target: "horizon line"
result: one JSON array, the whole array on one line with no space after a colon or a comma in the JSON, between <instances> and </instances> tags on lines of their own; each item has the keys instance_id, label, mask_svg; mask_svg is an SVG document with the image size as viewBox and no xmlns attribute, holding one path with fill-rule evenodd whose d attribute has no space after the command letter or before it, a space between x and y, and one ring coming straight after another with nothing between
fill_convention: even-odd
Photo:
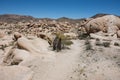
<instances>
[{"instance_id":1,"label":"horizon line","mask_svg":"<svg viewBox=\"0 0 120 80\"><path fill-rule=\"evenodd\" d=\"M27 17L31 16L30 17L41 19L39 18L43 19L41 18L54 19L58 19L63 18L74 19L78 19L91 18L91 17L97 15L98 14L102 14L113 15L118 16L120 15L106 13L100 13L94 14L91 16L87 17L83 17L75 18L63 16L59 17L54 18L56 17L39 17L32 15L27 14L23 14L11 13L3 13L1 14L0 15L0 16L5 15L11 15L24 16L29 16Z\"/></svg>"}]
</instances>

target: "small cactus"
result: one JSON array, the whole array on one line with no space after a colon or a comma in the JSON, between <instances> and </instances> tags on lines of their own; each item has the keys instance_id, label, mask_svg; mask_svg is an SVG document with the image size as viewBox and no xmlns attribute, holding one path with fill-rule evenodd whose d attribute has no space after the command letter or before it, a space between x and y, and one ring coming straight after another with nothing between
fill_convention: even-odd
<instances>
[{"instance_id":1,"label":"small cactus","mask_svg":"<svg viewBox=\"0 0 120 80\"><path fill-rule=\"evenodd\" d=\"M66 36L65 37L63 33L56 33L56 36L53 42L53 50L62 51L60 50L66 48L64 47L72 44L73 44L72 40L71 42Z\"/></svg>"}]
</instances>

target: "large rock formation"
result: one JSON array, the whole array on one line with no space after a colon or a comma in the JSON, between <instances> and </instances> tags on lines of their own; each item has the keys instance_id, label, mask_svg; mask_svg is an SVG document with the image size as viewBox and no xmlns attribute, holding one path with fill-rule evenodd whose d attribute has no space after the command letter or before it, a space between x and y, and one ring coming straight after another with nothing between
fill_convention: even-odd
<instances>
[{"instance_id":1,"label":"large rock formation","mask_svg":"<svg viewBox=\"0 0 120 80\"><path fill-rule=\"evenodd\" d=\"M31 53L25 50L20 49L16 49L10 48L8 52L6 53L4 54L6 54L3 60L3 64L6 65L17 65L23 61L25 61L33 56L29 54Z\"/></svg>"},{"instance_id":2,"label":"large rock formation","mask_svg":"<svg viewBox=\"0 0 120 80\"><path fill-rule=\"evenodd\" d=\"M120 28L120 18L113 15L107 15L105 16L96 18L89 21L85 26L86 30L88 33L92 33L100 31L111 33L116 33Z\"/></svg>"},{"instance_id":3,"label":"large rock formation","mask_svg":"<svg viewBox=\"0 0 120 80\"><path fill-rule=\"evenodd\" d=\"M30 40L25 37L19 33L17 32L14 33L14 37L13 39L15 40L13 44L9 49L5 50L4 56L5 56L3 60L3 64L6 63L4 64L11 65L17 65L21 62L26 60L30 58L32 58L32 56L36 56L36 55L38 56L42 54L44 54L48 52L49 43L45 40L40 38L41 39L35 38L37 39Z\"/></svg>"}]
</instances>

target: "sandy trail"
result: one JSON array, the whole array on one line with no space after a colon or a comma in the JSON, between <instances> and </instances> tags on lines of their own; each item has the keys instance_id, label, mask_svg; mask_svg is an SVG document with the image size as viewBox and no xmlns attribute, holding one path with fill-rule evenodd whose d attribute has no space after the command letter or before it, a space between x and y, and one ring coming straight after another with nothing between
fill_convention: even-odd
<instances>
[{"instance_id":1,"label":"sandy trail","mask_svg":"<svg viewBox=\"0 0 120 80\"><path fill-rule=\"evenodd\" d=\"M54 66L50 68L50 69L47 74L47 75L44 76L43 80L65 80L68 76L74 69L76 66L78 57L77 59L78 55L79 57L80 49L80 42L78 41L74 41L74 45L71 46L71 50L59 52L60 53L55 53L57 54L56 59L54 63Z\"/></svg>"},{"instance_id":2,"label":"sandy trail","mask_svg":"<svg viewBox=\"0 0 120 80\"><path fill-rule=\"evenodd\" d=\"M39 57L32 60L22 65L27 66L29 67L34 71L33 80L66 80L69 76L71 72L73 72L77 64L78 58L80 57L78 57L81 51L80 50L80 45L81 45L79 41L80 40L75 40L73 45L72 45L70 50L64 50L60 52L57 53L55 52L50 51L48 52L54 55L47 55L47 57L41 58L39 58Z\"/></svg>"},{"instance_id":3,"label":"sandy trail","mask_svg":"<svg viewBox=\"0 0 120 80\"><path fill-rule=\"evenodd\" d=\"M33 79L31 80L119 80L120 78L120 66L115 63L120 61L120 54L117 52L115 53L116 50L112 51L114 50L111 48L98 48L94 50L96 51L85 51L84 41L80 40L73 40L74 44L72 46L71 44L70 50L61 50L63 51L56 53L58 52L54 52L50 50L49 49L49 54L43 57L39 57L32 59L24 64L23 65L31 68L34 72ZM113 57L116 56L115 58Z\"/></svg>"}]
</instances>

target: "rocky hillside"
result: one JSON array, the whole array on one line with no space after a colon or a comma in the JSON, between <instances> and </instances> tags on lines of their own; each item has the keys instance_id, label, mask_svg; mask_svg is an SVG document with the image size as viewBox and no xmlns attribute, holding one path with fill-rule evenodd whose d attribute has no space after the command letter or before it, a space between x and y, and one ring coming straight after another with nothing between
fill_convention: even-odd
<instances>
[{"instance_id":1,"label":"rocky hillside","mask_svg":"<svg viewBox=\"0 0 120 80\"><path fill-rule=\"evenodd\" d=\"M31 20L36 21L38 20L36 19L31 16L24 16L12 14L3 14L5 15L0 15L0 22L12 23L23 22L30 22Z\"/></svg>"},{"instance_id":2,"label":"rocky hillside","mask_svg":"<svg viewBox=\"0 0 120 80\"><path fill-rule=\"evenodd\" d=\"M41 20L50 21L55 20L59 22L66 22L64 21L68 22L72 22L70 23L74 22L75 23L81 19L72 19L64 17L59 18L57 19L43 18L35 18L31 16L20 15L12 14L2 14L4 15L0 15L0 22L12 23L23 22L27 22L34 21L38 22L36 21Z\"/></svg>"},{"instance_id":3,"label":"rocky hillside","mask_svg":"<svg viewBox=\"0 0 120 80\"><path fill-rule=\"evenodd\" d=\"M7 15L0 15L0 29L5 31L5 33L10 34L14 33L15 32L19 32L23 34L24 35L31 35L38 36L42 33L47 34L53 34L57 32L69 33L73 33L77 36L81 36L79 35L86 33L84 34L90 35L90 33L95 33L101 31L104 33L113 34L117 35L117 37L120 37L119 28L120 30L120 20L119 16L104 14L97 14L93 16L90 18L75 19L71 19L64 17L56 19L44 18L36 18L29 16L14 15L10 15L6 14Z\"/></svg>"},{"instance_id":4,"label":"rocky hillside","mask_svg":"<svg viewBox=\"0 0 120 80\"><path fill-rule=\"evenodd\" d=\"M64 17L56 19L44 18L36 18L29 16L18 15L10 14L3 14L5 15L0 15L0 29L4 29L8 31L6 32L12 33L14 31L21 32L19 33L24 32L28 32L27 35L29 32L30 31L32 32L38 32L36 31L42 32L46 32L44 31L51 32L61 31L65 32L74 31L75 28L81 27L81 25L83 25L90 19L84 19L86 18L80 19L71 19ZM32 29L32 31L31 30L31 28L33 28L35 29ZM25 30L29 30L27 31Z\"/></svg>"},{"instance_id":5,"label":"rocky hillside","mask_svg":"<svg viewBox=\"0 0 120 80\"><path fill-rule=\"evenodd\" d=\"M25 35L39 35L41 33L55 33L59 31L60 32L64 32L66 33L71 32L75 32L75 27L76 29L78 25L79 27L80 21L85 21L82 19L77 20L66 18L53 19L47 18L41 18L43 19L39 18L39 19L31 17L32 16L28 16L12 15L1 15L0 18L0 29L6 31L4 32L10 34L14 32L19 32Z\"/></svg>"}]
</instances>

